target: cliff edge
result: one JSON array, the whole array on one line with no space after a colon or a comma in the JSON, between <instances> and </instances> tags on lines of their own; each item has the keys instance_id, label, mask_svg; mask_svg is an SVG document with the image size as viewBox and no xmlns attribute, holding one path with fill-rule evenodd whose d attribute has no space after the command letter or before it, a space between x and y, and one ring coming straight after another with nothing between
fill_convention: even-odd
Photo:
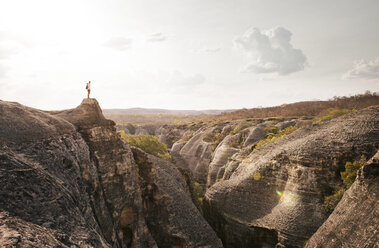
<instances>
[{"instance_id":1,"label":"cliff edge","mask_svg":"<svg viewBox=\"0 0 379 248\"><path fill-rule=\"evenodd\" d=\"M354 183L345 194L333 212L307 243L306 248L325 247L335 248L340 247L379 247L379 203L379 183L378 179L379 175L379 152L361 168Z\"/></svg>"},{"instance_id":2,"label":"cliff edge","mask_svg":"<svg viewBox=\"0 0 379 248\"><path fill-rule=\"evenodd\" d=\"M159 209L166 211L167 215L161 215L150 208L146 201L149 196L146 192L147 178L142 177L143 169L142 165L137 164L130 148L117 135L114 122L104 118L98 102L94 99L84 99L80 106L74 109L61 111L43 111L31 108L15 103L0 101L0 247L155 247L175 246L180 247L222 247L221 242L197 210L186 193L186 185L179 172L172 166L169 171L176 174L177 180L170 180L171 175L167 173L169 164L162 165L151 157L148 165L159 177L149 177L148 184L156 184L162 198L159 202ZM191 217L196 220L196 225L190 227L182 228L187 212L178 209L190 209ZM167 228L158 231L154 221L158 221ZM180 194L180 199L174 196ZM169 220L162 217L169 216Z\"/></svg>"}]
</instances>

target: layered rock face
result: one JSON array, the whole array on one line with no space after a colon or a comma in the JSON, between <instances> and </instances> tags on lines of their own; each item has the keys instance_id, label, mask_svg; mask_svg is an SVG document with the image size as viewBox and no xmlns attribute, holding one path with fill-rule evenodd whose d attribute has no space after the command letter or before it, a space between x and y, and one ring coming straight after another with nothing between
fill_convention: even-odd
<instances>
[{"instance_id":1,"label":"layered rock face","mask_svg":"<svg viewBox=\"0 0 379 248\"><path fill-rule=\"evenodd\" d=\"M0 101L0 229L0 247L166 247L198 247L202 246L221 247L221 243L192 203L186 191L185 182L177 170L169 165L150 157L147 161L150 171L140 164L136 163L131 149L118 138L113 121L105 120L96 99L85 99L79 107L71 110L50 112L46 112L26 107L16 103ZM159 196L153 194L153 203L150 202L150 185ZM192 225L187 225L186 217L195 220ZM166 219L158 215L164 212ZM169 173L176 175L174 180ZM182 212L178 209L189 209Z\"/></svg>"},{"instance_id":2,"label":"layered rock face","mask_svg":"<svg viewBox=\"0 0 379 248\"><path fill-rule=\"evenodd\" d=\"M369 158L375 154L379 146L379 107L370 107L309 128L302 128L287 136L272 142L266 143L249 154L236 153L228 163L222 181L216 183L207 190L204 201L204 215L223 241L224 247L303 247L305 243L322 224L328 216L323 207L324 197L331 194L341 181L339 174L347 161L353 161L363 155Z\"/></svg>"},{"instance_id":3,"label":"layered rock face","mask_svg":"<svg viewBox=\"0 0 379 248\"><path fill-rule=\"evenodd\" d=\"M87 166L96 171L95 164L91 161L89 147L72 124L62 119L35 109L28 108L16 103L2 102L0 104L0 138L2 146L0 153L0 177L1 185L0 189L1 233L5 233L0 240L1 246L16 247L53 247L59 245L67 248L73 245L88 247L110 247L97 223L96 218L92 211L90 198L86 192L87 187L82 178L81 167Z\"/></svg>"},{"instance_id":4,"label":"layered rock face","mask_svg":"<svg viewBox=\"0 0 379 248\"><path fill-rule=\"evenodd\" d=\"M357 178L353 185L345 193L342 199L333 212L307 243L306 247L312 248L317 247L367 247L379 247L379 236L378 232L379 228L379 194L379 183L378 179L379 175L379 152L365 165L364 165L358 173Z\"/></svg>"},{"instance_id":5,"label":"layered rock face","mask_svg":"<svg viewBox=\"0 0 379 248\"><path fill-rule=\"evenodd\" d=\"M191 199L191 194L190 185L188 185L180 172L175 167L175 166L166 160L158 158L148 154L137 148L132 148L133 153L135 160L139 167L139 174L141 182L141 187L147 225L154 239L159 247L222 247L222 243L208 224L199 213L198 209L194 205Z\"/></svg>"}]
</instances>

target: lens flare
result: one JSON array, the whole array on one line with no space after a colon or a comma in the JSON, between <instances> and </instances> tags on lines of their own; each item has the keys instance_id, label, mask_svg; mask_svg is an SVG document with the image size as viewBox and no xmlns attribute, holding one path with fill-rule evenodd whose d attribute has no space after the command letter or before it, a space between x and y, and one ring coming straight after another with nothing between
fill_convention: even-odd
<instances>
[{"instance_id":1,"label":"lens flare","mask_svg":"<svg viewBox=\"0 0 379 248\"><path fill-rule=\"evenodd\" d=\"M282 192L281 192L278 190L276 190L276 194L280 196L282 196Z\"/></svg>"},{"instance_id":2,"label":"lens flare","mask_svg":"<svg viewBox=\"0 0 379 248\"><path fill-rule=\"evenodd\" d=\"M280 202L282 206L286 207L287 209L291 209L295 208L298 204L300 200L300 196L295 193L286 191L286 193L285 191L280 199Z\"/></svg>"}]
</instances>

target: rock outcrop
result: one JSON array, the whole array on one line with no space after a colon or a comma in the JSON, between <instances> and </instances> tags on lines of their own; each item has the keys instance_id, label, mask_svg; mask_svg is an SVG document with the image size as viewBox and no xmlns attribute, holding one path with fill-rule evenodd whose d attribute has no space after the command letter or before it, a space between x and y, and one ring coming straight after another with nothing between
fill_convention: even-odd
<instances>
[{"instance_id":1,"label":"rock outcrop","mask_svg":"<svg viewBox=\"0 0 379 248\"><path fill-rule=\"evenodd\" d=\"M207 180L208 168L212 158L213 149L212 148L213 143L204 140L206 136L214 132L214 128L210 128L210 130L204 130L200 129L182 148L178 154L186 161L186 163L193 174L196 181L205 186Z\"/></svg>"},{"instance_id":2,"label":"rock outcrop","mask_svg":"<svg viewBox=\"0 0 379 248\"><path fill-rule=\"evenodd\" d=\"M339 248L340 247L379 247L379 197L379 183L378 179L379 175L379 151L367 164L362 167L358 173L357 178L353 185L346 191L342 199L333 212L307 243L306 247L312 248L321 247Z\"/></svg>"},{"instance_id":3,"label":"rock outcrop","mask_svg":"<svg viewBox=\"0 0 379 248\"><path fill-rule=\"evenodd\" d=\"M148 170L141 165L139 158L147 155L137 156L137 164L130 147L121 141L116 133L114 122L105 119L96 99L85 99L79 107L70 110L47 112L26 107L16 103L0 101L0 247L151 247L161 247L178 245L174 247L221 247L221 243L192 203L186 189L185 182L177 170L161 160L147 156ZM159 196L150 194L150 185L157 185L151 187L158 190ZM196 221L189 225L186 217Z\"/></svg>"},{"instance_id":4,"label":"rock outcrop","mask_svg":"<svg viewBox=\"0 0 379 248\"><path fill-rule=\"evenodd\" d=\"M379 107L370 107L312 127L302 128L283 138L264 144L249 154L241 155L237 153L233 155L225 171L224 180L216 183L207 190L203 203L205 217L221 238L225 247L302 247L305 243L317 230L328 217L323 207L324 197L331 194L341 181L339 174L347 161L353 161L363 155L370 157L375 154L379 146Z\"/></svg>"},{"instance_id":5,"label":"rock outcrop","mask_svg":"<svg viewBox=\"0 0 379 248\"><path fill-rule=\"evenodd\" d=\"M81 166L87 166L96 171L95 165L91 160L88 146L76 129L74 125L63 119L35 109L25 107L19 104L0 101L0 140L1 144L0 157L0 177L1 185L0 189L1 233L7 234L1 236L0 242L1 246L16 247L53 247L59 245L63 247L69 247L73 245L85 247L110 247L111 240L107 240L99 226L93 213L90 197L86 191L87 187L82 178Z\"/></svg>"},{"instance_id":6,"label":"rock outcrop","mask_svg":"<svg viewBox=\"0 0 379 248\"><path fill-rule=\"evenodd\" d=\"M227 163L229 158L240 150L237 145L241 143L241 133L233 135L229 135L223 139L223 140L217 147L215 151L207 173L207 187L209 187L219 180L223 178L224 168Z\"/></svg>"},{"instance_id":7,"label":"rock outcrop","mask_svg":"<svg viewBox=\"0 0 379 248\"><path fill-rule=\"evenodd\" d=\"M139 172L146 222L153 237L159 247L222 247L222 244L210 226L199 213L199 210L196 208L191 199L191 190L182 174L175 167L175 165L164 159L158 158L148 154L137 148L132 148L133 153L135 160L139 167Z\"/></svg>"}]
</instances>

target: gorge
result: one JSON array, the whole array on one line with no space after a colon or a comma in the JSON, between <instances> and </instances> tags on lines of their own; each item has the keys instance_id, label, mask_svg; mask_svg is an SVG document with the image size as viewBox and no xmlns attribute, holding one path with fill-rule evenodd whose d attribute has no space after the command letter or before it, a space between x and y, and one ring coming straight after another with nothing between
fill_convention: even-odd
<instances>
[{"instance_id":1,"label":"gorge","mask_svg":"<svg viewBox=\"0 0 379 248\"><path fill-rule=\"evenodd\" d=\"M312 121L306 118L271 118L249 119L242 122L226 121L210 125L196 124L189 127L160 126L153 134L170 146L171 160L151 155L138 148L129 146L118 135L115 122L105 118L96 99L85 99L77 108L60 111L43 111L12 102L0 101L0 247L223 247L374 247L379 245L378 232L378 190L379 106L369 106L323 122ZM340 172L344 171L346 162L359 160L363 156L367 158L354 183L346 192L332 213L325 211L323 200L337 190L342 184ZM196 194L195 182L206 192L201 200Z\"/></svg>"}]
</instances>

